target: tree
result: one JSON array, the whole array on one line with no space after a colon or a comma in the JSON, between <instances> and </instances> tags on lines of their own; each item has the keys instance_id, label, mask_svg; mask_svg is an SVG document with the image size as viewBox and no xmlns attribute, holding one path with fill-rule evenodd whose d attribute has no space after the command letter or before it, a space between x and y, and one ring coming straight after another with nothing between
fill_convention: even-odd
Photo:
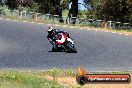
<instances>
[{"instance_id":1,"label":"tree","mask_svg":"<svg viewBox=\"0 0 132 88\"><path fill-rule=\"evenodd\" d=\"M71 8L69 10L68 17L70 18L72 18L72 22L72 24L75 24L76 22L76 18L74 18L71 17L77 17L78 13L78 0L70 0L69 2L73 3L71 4Z\"/></svg>"},{"instance_id":2,"label":"tree","mask_svg":"<svg viewBox=\"0 0 132 88\"><path fill-rule=\"evenodd\" d=\"M39 8L39 12L42 13L46 13L47 14L48 13L54 15L59 15L59 19L60 17L59 21L62 22L63 22L62 15L62 9L63 5L62 7L61 2L64 2L60 0L34 0L37 4L38 2Z\"/></svg>"},{"instance_id":3,"label":"tree","mask_svg":"<svg viewBox=\"0 0 132 88\"><path fill-rule=\"evenodd\" d=\"M66 9L67 4L69 1L73 3L72 4L70 11L69 9L69 14L73 15L71 16L73 17L77 17L78 13L78 0L8 0L6 4L10 7L8 8L15 9L16 9L20 6L26 7L27 6L31 7L34 6L35 9L36 6L37 6L39 7L38 12L42 13L46 13L46 14L48 13L54 15L59 15L59 19L60 17L59 21L62 22L63 22L62 13L63 9ZM73 23L74 25L76 21L73 21ZM36 5L35 7L34 5L35 5Z\"/></svg>"},{"instance_id":4,"label":"tree","mask_svg":"<svg viewBox=\"0 0 132 88\"><path fill-rule=\"evenodd\" d=\"M103 12L102 13L108 21L109 20L111 19L117 21L126 22L129 21L127 22L131 21L129 19L132 12L132 10L130 10L131 8L130 3L129 5L128 0L110 0L106 2L105 1L103 8Z\"/></svg>"},{"instance_id":5,"label":"tree","mask_svg":"<svg viewBox=\"0 0 132 88\"><path fill-rule=\"evenodd\" d=\"M62 16L62 5L61 7L63 0L50 0L50 3L53 4L53 5L55 9L55 14L58 15L59 15L59 22L64 22Z\"/></svg>"},{"instance_id":6,"label":"tree","mask_svg":"<svg viewBox=\"0 0 132 88\"><path fill-rule=\"evenodd\" d=\"M95 18L95 19L110 20L116 21L127 22L131 22L132 18L132 0L89 0L91 1L87 4L90 4L92 8L92 14Z\"/></svg>"},{"instance_id":7,"label":"tree","mask_svg":"<svg viewBox=\"0 0 132 88\"><path fill-rule=\"evenodd\" d=\"M18 7L18 3L17 0L7 0L6 3L7 6L11 9L16 9Z\"/></svg>"},{"instance_id":8,"label":"tree","mask_svg":"<svg viewBox=\"0 0 132 88\"><path fill-rule=\"evenodd\" d=\"M12 9L16 9L20 6L25 6L30 4L30 5L34 3L33 0L6 0L6 5L8 5L8 7Z\"/></svg>"}]
</instances>

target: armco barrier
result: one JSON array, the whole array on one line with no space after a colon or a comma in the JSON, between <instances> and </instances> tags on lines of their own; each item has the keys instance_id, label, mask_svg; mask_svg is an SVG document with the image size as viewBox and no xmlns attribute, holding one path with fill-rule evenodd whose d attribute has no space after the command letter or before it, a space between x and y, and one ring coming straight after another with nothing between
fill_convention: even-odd
<instances>
[{"instance_id":1,"label":"armco barrier","mask_svg":"<svg viewBox=\"0 0 132 88\"><path fill-rule=\"evenodd\" d=\"M111 21L109 20L110 21L98 20L85 18L73 17L68 18L70 17L61 17L60 19L59 15L44 14L33 12L27 12L23 11L21 15L23 16L20 18L27 18L34 19L37 23L37 21L41 21L51 23L59 23L59 20L62 19L64 20L64 24L72 24L75 20L76 22L76 24L74 25L87 26L99 27L103 28L102 27L106 28L121 29L127 29L132 30L132 24L130 23L124 23ZM12 16L15 16L19 17L20 15L19 11L18 10L15 10L11 11Z\"/></svg>"}]
</instances>

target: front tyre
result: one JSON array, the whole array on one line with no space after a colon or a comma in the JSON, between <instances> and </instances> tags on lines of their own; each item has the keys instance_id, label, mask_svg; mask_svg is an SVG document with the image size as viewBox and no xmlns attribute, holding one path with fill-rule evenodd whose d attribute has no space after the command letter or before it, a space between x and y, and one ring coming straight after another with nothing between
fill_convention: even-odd
<instances>
[{"instance_id":1,"label":"front tyre","mask_svg":"<svg viewBox=\"0 0 132 88\"><path fill-rule=\"evenodd\" d=\"M52 50L52 52L57 52L59 50L53 47Z\"/></svg>"},{"instance_id":2,"label":"front tyre","mask_svg":"<svg viewBox=\"0 0 132 88\"><path fill-rule=\"evenodd\" d=\"M70 52L77 53L77 51L75 47L71 42L67 42L66 45L69 50L67 51Z\"/></svg>"}]
</instances>

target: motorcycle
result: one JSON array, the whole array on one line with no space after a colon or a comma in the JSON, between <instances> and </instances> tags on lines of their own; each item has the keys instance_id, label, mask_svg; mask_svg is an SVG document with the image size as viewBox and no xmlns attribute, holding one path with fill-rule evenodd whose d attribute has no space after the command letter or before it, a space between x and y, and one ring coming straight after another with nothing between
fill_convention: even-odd
<instances>
[{"instance_id":1,"label":"motorcycle","mask_svg":"<svg viewBox=\"0 0 132 88\"><path fill-rule=\"evenodd\" d=\"M56 44L57 48L54 48L53 46L52 50L53 52L60 51L60 50L63 51L75 53L77 53L77 51L74 45L74 41L65 34L63 33L57 33L59 34L55 35Z\"/></svg>"}]
</instances>

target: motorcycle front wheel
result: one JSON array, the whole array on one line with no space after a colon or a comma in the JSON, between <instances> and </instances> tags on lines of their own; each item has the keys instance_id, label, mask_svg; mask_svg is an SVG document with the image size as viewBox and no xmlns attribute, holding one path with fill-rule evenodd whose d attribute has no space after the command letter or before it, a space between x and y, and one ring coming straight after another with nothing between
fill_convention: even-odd
<instances>
[{"instance_id":1,"label":"motorcycle front wheel","mask_svg":"<svg viewBox=\"0 0 132 88\"><path fill-rule=\"evenodd\" d=\"M75 47L72 43L68 41L67 43L66 41L66 45L69 50L67 51L70 51L74 53L77 53L77 51Z\"/></svg>"},{"instance_id":2,"label":"motorcycle front wheel","mask_svg":"<svg viewBox=\"0 0 132 88\"><path fill-rule=\"evenodd\" d=\"M55 49L53 46L52 51L53 52L57 52L58 50L59 49Z\"/></svg>"}]
</instances>

